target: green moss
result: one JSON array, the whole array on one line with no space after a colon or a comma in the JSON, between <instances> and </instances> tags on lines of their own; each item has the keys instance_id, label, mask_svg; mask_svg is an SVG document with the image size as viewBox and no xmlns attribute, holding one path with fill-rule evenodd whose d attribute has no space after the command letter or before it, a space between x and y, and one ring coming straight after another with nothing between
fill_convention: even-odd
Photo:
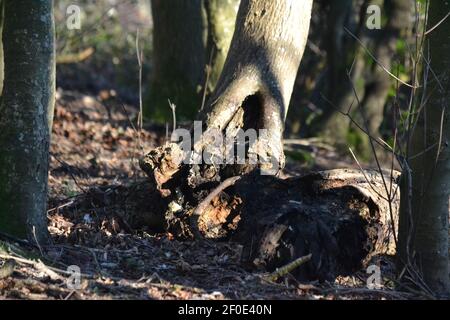
<instances>
[{"instance_id":1,"label":"green moss","mask_svg":"<svg viewBox=\"0 0 450 320\"><path fill-rule=\"evenodd\" d=\"M27 237L26 223L20 219L18 219L15 215L11 213L11 209L9 205L8 206L9 201L14 201L14 199L11 199L8 194L3 193L5 192L0 191L0 231L4 233L18 238L24 239L28 238Z\"/></svg>"},{"instance_id":2,"label":"green moss","mask_svg":"<svg viewBox=\"0 0 450 320\"><path fill-rule=\"evenodd\" d=\"M24 249L12 243L3 241L0 240L0 254L3 254L8 255L13 254L17 256L31 260L36 260L41 258L40 255L35 252L27 250Z\"/></svg>"},{"instance_id":3,"label":"green moss","mask_svg":"<svg viewBox=\"0 0 450 320\"><path fill-rule=\"evenodd\" d=\"M8 155L4 153L0 158L0 231L15 237L25 239L27 236L26 226L26 222L21 220L21 215L20 215L11 211L13 207L11 204L17 201L14 196L14 194L11 194L9 184L9 176L7 170L4 169L11 167ZM1 140L1 135L0 138L0 145L5 145Z\"/></svg>"}]
</instances>

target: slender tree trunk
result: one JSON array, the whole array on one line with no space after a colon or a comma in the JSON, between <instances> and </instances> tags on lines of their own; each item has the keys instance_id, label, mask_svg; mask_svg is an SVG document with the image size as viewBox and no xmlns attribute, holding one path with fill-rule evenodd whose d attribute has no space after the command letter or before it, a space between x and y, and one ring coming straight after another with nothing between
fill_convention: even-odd
<instances>
[{"instance_id":1,"label":"slender tree trunk","mask_svg":"<svg viewBox=\"0 0 450 320\"><path fill-rule=\"evenodd\" d=\"M0 110L0 148L2 152L0 159L0 229L4 232L23 238L27 237L44 243L48 238L46 215L48 159L51 117L54 104L55 66L53 1L49 0L36 1L20 0L5 0L5 20L3 36L5 63L5 78L3 95Z\"/></svg>"},{"instance_id":2,"label":"slender tree trunk","mask_svg":"<svg viewBox=\"0 0 450 320\"><path fill-rule=\"evenodd\" d=\"M448 239L449 223L450 167L450 79L448 70L450 70L450 20L446 19L429 36L431 68L438 77L429 79L427 91L431 96L420 115L410 143L411 148L409 156L416 156L409 161L410 170L405 168L403 176L398 256L400 261L400 272L406 266L417 269L423 276L428 286L439 295L450 295ZM430 1L428 30L436 26L450 9L450 3L443 1Z\"/></svg>"},{"instance_id":3,"label":"slender tree trunk","mask_svg":"<svg viewBox=\"0 0 450 320\"><path fill-rule=\"evenodd\" d=\"M153 68L150 92L146 104L146 116L158 121L172 121L172 112L169 107L168 99L177 106L177 117L182 120L192 120L201 106L206 78L206 67L209 66L208 92L212 91L223 66L234 29L238 0L151 0L154 26L153 35Z\"/></svg>"},{"instance_id":4,"label":"slender tree trunk","mask_svg":"<svg viewBox=\"0 0 450 320\"><path fill-rule=\"evenodd\" d=\"M369 68L365 88L365 92L361 102L362 111L364 115L360 122L370 135L376 139L379 135L379 129L383 121L384 109L387 101L389 90L394 83L393 79L381 66L391 71L393 59L397 51L397 44L399 39L406 38L408 29L411 27L411 16L413 5L412 0L385 0L385 10L388 11L388 21L382 32L375 42L374 55L379 63L374 63ZM368 135L363 135L361 150L367 156L371 152Z\"/></svg>"},{"instance_id":5,"label":"slender tree trunk","mask_svg":"<svg viewBox=\"0 0 450 320\"><path fill-rule=\"evenodd\" d=\"M223 68L234 31L237 12L240 0L205 0L205 7L208 20L208 39L206 51L208 57L210 66L208 84L208 91L209 93L213 91Z\"/></svg>"}]
</instances>

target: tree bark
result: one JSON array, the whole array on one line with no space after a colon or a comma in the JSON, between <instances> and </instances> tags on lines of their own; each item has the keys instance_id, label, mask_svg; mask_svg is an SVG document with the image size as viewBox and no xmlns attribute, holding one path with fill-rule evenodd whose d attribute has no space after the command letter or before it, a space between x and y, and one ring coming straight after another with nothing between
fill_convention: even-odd
<instances>
[{"instance_id":1,"label":"tree bark","mask_svg":"<svg viewBox=\"0 0 450 320\"><path fill-rule=\"evenodd\" d=\"M430 79L426 93L432 94L420 115L410 143L409 163L410 171L407 165L403 173L401 212L399 231L399 247L398 252L400 271L405 267L414 268L422 274L426 283L437 295L450 296L449 262L449 233L450 159L450 79L449 75L450 61L448 54L450 47L450 20L446 19L429 35L430 66L437 76L437 79ZM431 1L429 9L429 18L428 29L436 26L446 13L450 11L450 4L445 1Z\"/></svg>"},{"instance_id":2,"label":"tree bark","mask_svg":"<svg viewBox=\"0 0 450 320\"><path fill-rule=\"evenodd\" d=\"M284 123L298 67L305 48L308 35L311 13L312 1L283 1L277 2L266 0L262 1L248 0L243 0L240 5L236 22L236 28L224 67L215 90L210 99L207 108L199 115L207 129L217 130L224 133L227 138L236 135L237 129L266 129L269 135L266 140L259 156L273 160L281 168L284 164L284 157L282 145L282 136L284 128ZM199 148L203 147L200 143Z\"/></svg>"},{"instance_id":3,"label":"tree bark","mask_svg":"<svg viewBox=\"0 0 450 320\"><path fill-rule=\"evenodd\" d=\"M3 36L5 65L5 78L3 95L0 110L0 148L2 152L0 159L0 229L4 232L23 238L27 237L36 241L45 242L48 236L46 216L48 161L50 134L54 103L55 77L55 63L53 1L49 0L38 1L16 0L5 0L5 20Z\"/></svg>"},{"instance_id":4,"label":"tree bark","mask_svg":"<svg viewBox=\"0 0 450 320\"><path fill-rule=\"evenodd\" d=\"M209 68L209 74L207 88L207 93L213 90L223 66L233 32L238 0L181 0L151 0L154 27L153 32L153 67L150 93L146 102L146 116L158 121L171 121L172 113L168 104L168 99L178 107L177 112L178 118L182 120L193 120L201 106L207 72L205 68Z\"/></svg>"}]
</instances>

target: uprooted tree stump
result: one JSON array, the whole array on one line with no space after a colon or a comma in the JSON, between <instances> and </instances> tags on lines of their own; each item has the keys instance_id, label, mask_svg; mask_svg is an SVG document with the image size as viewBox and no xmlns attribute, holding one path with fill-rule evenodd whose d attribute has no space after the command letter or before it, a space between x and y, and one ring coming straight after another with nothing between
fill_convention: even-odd
<instances>
[{"instance_id":1,"label":"uprooted tree stump","mask_svg":"<svg viewBox=\"0 0 450 320\"><path fill-rule=\"evenodd\" d=\"M164 228L180 239L203 239L232 240L243 245L242 261L249 266L270 271L287 264L302 256L312 254L312 260L292 272L298 279L332 279L339 275L345 275L360 269L375 255L395 253L395 228L398 218L399 194L397 185L398 173L381 175L374 171L362 171L345 169L313 173L299 177L284 179L259 174L258 170L239 176L229 177L229 172L208 165L177 165L175 160L178 150L174 143L155 149L142 159L141 166L150 178L153 191L159 194L157 209L165 208L164 212L156 213L163 216ZM386 186L392 195L390 202L386 195Z\"/></svg>"}]
</instances>

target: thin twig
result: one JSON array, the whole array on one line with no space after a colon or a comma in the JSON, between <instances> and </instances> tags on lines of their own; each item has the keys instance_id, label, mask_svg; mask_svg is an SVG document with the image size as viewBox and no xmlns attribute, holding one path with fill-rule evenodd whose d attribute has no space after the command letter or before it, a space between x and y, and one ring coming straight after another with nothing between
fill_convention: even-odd
<instances>
[{"instance_id":1,"label":"thin twig","mask_svg":"<svg viewBox=\"0 0 450 320\"><path fill-rule=\"evenodd\" d=\"M377 191L375 189L372 185L372 183L368 178L365 173L365 171L362 167L359 161L351 148L349 146L349 150L353 158L357 164L366 181L371 189L381 198L386 201L388 201L390 200L386 198ZM382 172L381 175L383 174Z\"/></svg>"},{"instance_id":2,"label":"thin twig","mask_svg":"<svg viewBox=\"0 0 450 320\"><path fill-rule=\"evenodd\" d=\"M445 17L441 20L434 26L430 29L425 32L425 36L432 32L434 30L440 25L450 16L450 12L449 12L444 16Z\"/></svg>"},{"instance_id":3,"label":"thin twig","mask_svg":"<svg viewBox=\"0 0 450 320\"><path fill-rule=\"evenodd\" d=\"M143 50L140 49L139 42L139 28L137 29L136 40L136 52L139 70L139 105L138 126L139 130L142 130L143 124L143 92L142 88L143 68Z\"/></svg>"},{"instance_id":4,"label":"thin twig","mask_svg":"<svg viewBox=\"0 0 450 320\"><path fill-rule=\"evenodd\" d=\"M206 209L209 205L212 200L221 192L227 188L234 185L237 181L241 179L242 176L235 176L229 178L225 180L210 193L208 195L197 207L192 214L196 216L201 216L202 214Z\"/></svg>"},{"instance_id":5,"label":"thin twig","mask_svg":"<svg viewBox=\"0 0 450 320\"><path fill-rule=\"evenodd\" d=\"M80 185L72 172L72 166L68 164L64 161L60 159L54 154L50 152L50 155L54 157L61 165L67 169L68 169L68 172L75 184L83 193L87 194L87 190L86 190Z\"/></svg>"},{"instance_id":6,"label":"thin twig","mask_svg":"<svg viewBox=\"0 0 450 320\"><path fill-rule=\"evenodd\" d=\"M344 30L348 33L349 33L352 38L359 42L359 43L364 49L369 56L382 68L385 72L398 81L407 86L411 88L418 88L402 80L396 76L385 67L370 51L358 37L356 36L349 30L345 27L344 26Z\"/></svg>"},{"instance_id":7,"label":"thin twig","mask_svg":"<svg viewBox=\"0 0 450 320\"><path fill-rule=\"evenodd\" d=\"M206 78L204 86L202 101L200 111L202 111L205 105L206 101L208 87L209 81L212 65L212 61L214 53L214 47L212 47L210 54L209 63L206 67Z\"/></svg>"},{"instance_id":8,"label":"thin twig","mask_svg":"<svg viewBox=\"0 0 450 320\"><path fill-rule=\"evenodd\" d=\"M34 225L33 224L32 231L33 237L36 244L39 250L42 257L44 256L44 254L37 238L36 231L36 229Z\"/></svg>"},{"instance_id":9,"label":"thin twig","mask_svg":"<svg viewBox=\"0 0 450 320\"><path fill-rule=\"evenodd\" d=\"M439 139L438 144L436 158L435 163L436 167L439 160L441 150L443 134L443 130L445 114L445 108L443 108L440 122Z\"/></svg>"},{"instance_id":10,"label":"thin twig","mask_svg":"<svg viewBox=\"0 0 450 320\"><path fill-rule=\"evenodd\" d=\"M310 255L303 256L293 261L282 267L276 269L275 271L268 275L264 276L265 279L269 281L275 281L291 272L295 269L302 265L311 260L312 256L312 254L308 254Z\"/></svg>"},{"instance_id":11,"label":"thin twig","mask_svg":"<svg viewBox=\"0 0 450 320\"><path fill-rule=\"evenodd\" d=\"M396 233L395 223L390 191L388 188L384 175L373 141L378 141L374 140L369 134L369 143L380 175L383 183L388 200L385 200L388 202L390 218L391 222L391 226L393 233L394 242L397 247L398 243ZM353 91L358 104L358 108L363 119L366 131L370 133L369 129L368 120L364 111L363 106L362 106L357 92L353 82L352 83L350 75L348 72L348 77L352 86Z\"/></svg>"}]
</instances>

